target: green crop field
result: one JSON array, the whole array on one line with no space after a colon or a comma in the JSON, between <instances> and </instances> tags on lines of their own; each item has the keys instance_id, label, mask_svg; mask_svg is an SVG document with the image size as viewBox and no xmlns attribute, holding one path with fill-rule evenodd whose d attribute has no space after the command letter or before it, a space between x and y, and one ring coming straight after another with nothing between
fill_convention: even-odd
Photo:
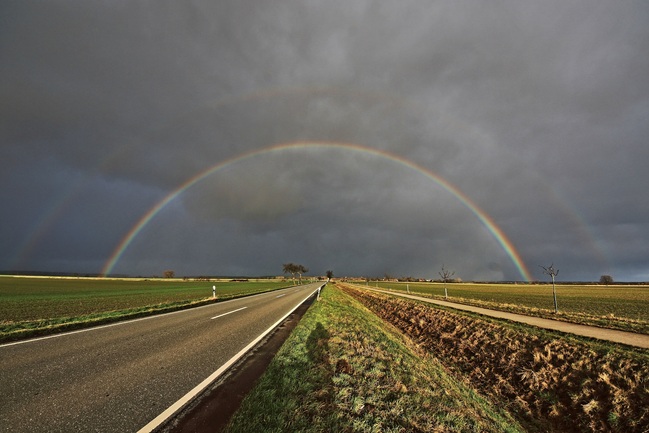
<instances>
[{"instance_id":1,"label":"green crop field","mask_svg":"<svg viewBox=\"0 0 649 433\"><path fill-rule=\"evenodd\" d=\"M416 283L394 282L369 282L370 286L401 291L430 296L440 299L444 297L444 287L446 286L450 301L473 304L490 308L543 316L551 316L576 322L649 333L649 285L556 285L557 299L559 314L554 316L552 284L487 284L465 283Z\"/></svg>"},{"instance_id":2,"label":"green crop field","mask_svg":"<svg viewBox=\"0 0 649 433\"><path fill-rule=\"evenodd\" d=\"M94 323L159 311L167 311L202 302L212 297L212 287L216 286L217 299L225 299L258 293L292 285L292 283L280 280L258 280L237 282L225 281L164 280L128 279L16 277L2 276L0 280L0 340L10 334L20 333L21 337L31 335L28 331L51 329L72 323L90 322Z\"/></svg>"}]
</instances>

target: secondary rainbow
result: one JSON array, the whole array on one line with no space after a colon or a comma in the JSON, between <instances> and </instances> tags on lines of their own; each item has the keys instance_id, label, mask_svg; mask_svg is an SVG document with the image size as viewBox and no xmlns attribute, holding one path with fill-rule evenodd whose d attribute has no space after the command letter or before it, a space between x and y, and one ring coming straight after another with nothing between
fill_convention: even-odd
<instances>
[{"instance_id":1,"label":"secondary rainbow","mask_svg":"<svg viewBox=\"0 0 649 433\"><path fill-rule=\"evenodd\" d=\"M128 232L118 245L102 269L102 275L110 274L122 255L133 240L148 223L166 206L190 187L221 169L232 164L248 159L268 154L292 150L325 149L335 149L370 154L393 161L418 172L432 180L450 193L475 215L493 236L510 258L521 276L526 281L531 281L531 276L520 255L512 243L489 215L460 190L443 178L431 171L407 159L389 152L368 147L360 144L316 141L318 142L295 142L278 144L247 152L225 160L198 173L184 182L148 211L141 218Z\"/></svg>"}]
</instances>

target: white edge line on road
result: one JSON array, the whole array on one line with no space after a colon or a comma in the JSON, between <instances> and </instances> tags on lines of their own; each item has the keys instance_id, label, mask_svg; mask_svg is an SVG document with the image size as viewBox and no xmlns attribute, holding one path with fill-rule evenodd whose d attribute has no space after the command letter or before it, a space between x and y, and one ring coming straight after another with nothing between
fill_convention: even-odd
<instances>
[{"instance_id":1,"label":"white edge line on road","mask_svg":"<svg viewBox=\"0 0 649 433\"><path fill-rule=\"evenodd\" d=\"M191 401L242 357L244 354L250 350L278 326L304 302L318 290L316 289L307 296L285 315L256 338L224 364L194 388L177 401L146 425L140 429L137 433L150 433L154 431Z\"/></svg>"},{"instance_id":2,"label":"white edge line on road","mask_svg":"<svg viewBox=\"0 0 649 433\"><path fill-rule=\"evenodd\" d=\"M247 308L248 307L244 307L234 310L212 317L209 319L211 320L228 315L242 310Z\"/></svg>"},{"instance_id":3,"label":"white edge line on road","mask_svg":"<svg viewBox=\"0 0 649 433\"><path fill-rule=\"evenodd\" d=\"M104 325L95 326L78 330L72 331L40 337L8 343L0 345L0 347L4 347L34 342L76 334L106 328L137 322L163 316L180 313L186 311L186 309L161 314L148 316L135 319L126 320ZM194 308L201 308L206 306L200 306ZM208 306L214 304L209 304Z\"/></svg>"},{"instance_id":4,"label":"white edge line on road","mask_svg":"<svg viewBox=\"0 0 649 433\"><path fill-rule=\"evenodd\" d=\"M55 338L63 337L69 335L97 330L110 327L119 326L140 321L152 319L169 315L181 313L190 310L205 308L218 304L223 305L224 303L236 301L269 294L269 292L262 292L262 293L230 299L223 301L195 307L159 314L154 314L149 316L102 325L85 328L73 331L64 332L57 334L17 341L8 343L0 344L0 348L17 345L35 342ZM280 290L285 290L293 287L288 287Z\"/></svg>"}]
</instances>

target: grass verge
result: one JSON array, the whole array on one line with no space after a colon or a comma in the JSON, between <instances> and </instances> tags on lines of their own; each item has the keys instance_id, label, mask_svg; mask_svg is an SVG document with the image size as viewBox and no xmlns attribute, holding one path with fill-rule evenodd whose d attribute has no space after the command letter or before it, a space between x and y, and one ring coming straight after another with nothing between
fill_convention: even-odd
<instances>
[{"instance_id":1,"label":"grass verge","mask_svg":"<svg viewBox=\"0 0 649 433\"><path fill-rule=\"evenodd\" d=\"M275 357L255 388L246 398L226 429L227 432L320 432L324 431L385 432L461 432L468 431L495 432L514 432L523 430L512 418L467 387L453 379L435 359L421 352L390 325L386 324L355 300L335 287L327 286L320 299L309 310Z\"/></svg>"},{"instance_id":2,"label":"grass verge","mask_svg":"<svg viewBox=\"0 0 649 433\"><path fill-rule=\"evenodd\" d=\"M469 313L454 311L414 300L402 299L345 285L345 292L361 302L377 315L412 339L423 349L439 358L461 380L467 382L486 395L505 406L521 420L529 431L611 432L644 433L649 432L649 351L580 338L563 336L553 332L491 318L485 318Z\"/></svg>"},{"instance_id":3,"label":"grass verge","mask_svg":"<svg viewBox=\"0 0 649 433\"><path fill-rule=\"evenodd\" d=\"M0 277L0 343L46 335L157 314L170 312L234 298L256 294L289 286L286 282L269 280L239 282L227 281L210 282L200 281L115 279L85 278ZM216 286L217 300L211 298L212 286Z\"/></svg>"},{"instance_id":4,"label":"grass verge","mask_svg":"<svg viewBox=\"0 0 649 433\"><path fill-rule=\"evenodd\" d=\"M640 333L649 334L649 287L641 285L635 286L601 286L557 285L559 306L559 312L555 313L553 309L551 285L523 285L503 284L447 283L448 300L445 298L444 283L422 283L378 282L372 283L373 287L412 293L417 295L469 305L545 318L549 318L574 323Z\"/></svg>"},{"instance_id":5,"label":"grass verge","mask_svg":"<svg viewBox=\"0 0 649 433\"><path fill-rule=\"evenodd\" d=\"M211 298L199 300L191 300L145 306L127 309L90 314L73 317L61 317L46 319L21 322L0 322L0 343L31 338L95 326L101 325L158 314L166 313L199 306L217 301Z\"/></svg>"}]
</instances>

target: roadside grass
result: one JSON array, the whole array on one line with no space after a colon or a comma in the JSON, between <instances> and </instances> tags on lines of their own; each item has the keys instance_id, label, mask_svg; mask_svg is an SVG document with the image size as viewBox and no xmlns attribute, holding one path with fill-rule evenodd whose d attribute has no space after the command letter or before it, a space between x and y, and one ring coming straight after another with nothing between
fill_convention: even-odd
<instances>
[{"instance_id":1,"label":"roadside grass","mask_svg":"<svg viewBox=\"0 0 649 433\"><path fill-rule=\"evenodd\" d=\"M613 285L609 286L589 285L556 285L559 313L554 313L551 284L507 284L447 283L448 301L540 317L557 319L569 322L649 334L649 286L639 285ZM444 283L371 282L369 286L417 294L441 300L444 299Z\"/></svg>"},{"instance_id":2,"label":"roadside grass","mask_svg":"<svg viewBox=\"0 0 649 433\"><path fill-rule=\"evenodd\" d=\"M510 416L449 375L441 364L421 351L393 327L384 322L351 297L329 284L322 292L320 300L312 305L273 360L265 373L234 415L225 432L346 432L515 432L523 430Z\"/></svg>"},{"instance_id":3,"label":"roadside grass","mask_svg":"<svg viewBox=\"0 0 649 433\"><path fill-rule=\"evenodd\" d=\"M155 314L163 313L277 289L292 285L284 281L266 280L240 282L222 281L145 280L129 279L63 278L0 277L0 342L27 338ZM216 286L217 300L212 299L212 286Z\"/></svg>"},{"instance_id":4,"label":"roadside grass","mask_svg":"<svg viewBox=\"0 0 649 433\"><path fill-rule=\"evenodd\" d=\"M529 431L639 432L646 433L649 429L649 351L562 334L497 319L428 304L421 301L400 298L344 284L344 291L367 306L373 312L411 338L422 349L435 356L461 380L497 401L517 416Z\"/></svg>"}]
</instances>

